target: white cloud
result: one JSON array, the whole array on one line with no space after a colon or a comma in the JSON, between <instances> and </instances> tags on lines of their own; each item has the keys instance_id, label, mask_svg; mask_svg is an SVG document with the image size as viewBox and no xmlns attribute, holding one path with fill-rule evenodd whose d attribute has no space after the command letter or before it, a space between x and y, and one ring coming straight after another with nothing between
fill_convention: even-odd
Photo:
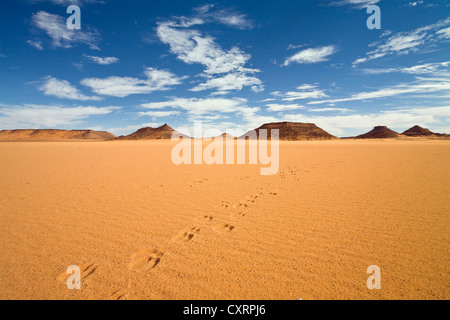
<instances>
[{"instance_id":1,"label":"white cloud","mask_svg":"<svg viewBox=\"0 0 450 320\"><path fill-rule=\"evenodd\" d=\"M379 42L370 45L377 48L367 53L365 57L357 59L353 62L353 66L355 67L360 64L376 59L395 54L402 55L417 51L424 46L433 44L439 40L436 34L447 29L442 29L437 33L434 31L446 25L450 24L450 17L434 24L423 27L412 31L404 32L399 32L389 36L385 39L384 38ZM445 35L445 31L441 33Z\"/></svg>"},{"instance_id":2,"label":"white cloud","mask_svg":"<svg viewBox=\"0 0 450 320\"><path fill-rule=\"evenodd\" d=\"M316 99L328 97L322 89L318 89L317 86L308 84L304 84L296 88L300 91L296 91L284 92L284 93L277 91L272 93L272 95L279 97L284 101L291 101L309 99Z\"/></svg>"},{"instance_id":3,"label":"white cloud","mask_svg":"<svg viewBox=\"0 0 450 320\"><path fill-rule=\"evenodd\" d=\"M87 96L83 94L75 87L71 85L68 81L64 80L60 80L50 76L46 76L48 77L43 78L43 82L38 88L39 90L44 92L44 94L50 96L54 96L62 99L79 100L84 101L93 100L98 101L103 99L96 96Z\"/></svg>"},{"instance_id":4,"label":"white cloud","mask_svg":"<svg viewBox=\"0 0 450 320\"><path fill-rule=\"evenodd\" d=\"M216 77L216 78L208 76L209 80L204 83L202 83L189 90L196 92L211 89L217 89L222 93L226 93L230 90L242 90L244 86L252 87L253 91L259 92L263 90L262 81L255 77L246 75L245 73L237 72L233 73L230 73L222 77Z\"/></svg>"},{"instance_id":5,"label":"white cloud","mask_svg":"<svg viewBox=\"0 0 450 320\"><path fill-rule=\"evenodd\" d=\"M32 21L34 26L45 31L52 40L52 46L57 47L70 48L78 44L86 44L92 49L99 49L97 45L98 41L98 36L95 31L69 30L66 25L66 19L58 15L48 13L44 11L39 11L32 16ZM83 29L86 29L85 25Z\"/></svg>"},{"instance_id":6,"label":"white cloud","mask_svg":"<svg viewBox=\"0 0 450 320\"><path fill-rule=\"evenodd\" d=\"M424 1L416 1L412 2L409 2L407 5L407 6L414 7L420 4L423 4Z\"/></svg>"},{"instance_id":7,"label":"white cloud","mask_svg":"<svg viewBox=\"0 0 450 320\"><path fill-rule=\"evenodd\" d=\"M317 88L317 85L305 84L299 86L298 85L297 90L312 90Z\"/></svg>"},{"instance_id":8,"label":"white cloud","mask_svg":"<svg viewBox=\"0 0 450 320\"><path fill-rule=\"evenodd\" d=\"M349 97L345 98L334 99L318 101L312 101L307 104L315 104L332 103L352 101L359 101L364 100L385 98L408 94L421 94L440 92L450 92L450 78L417 78L416 82L401 84L388 88L384 88L370 92L362 92L354 94Z\"/></svg>"},{"instance_id":9,"label":"white cloud","mask_svg":"<svg viewBox=\"0 0 450 320\"><path fill-rule=\"evenodd\" d=\"M319 109L310 109L307 111L312 112L336 112L334 111L345 113L345 112L349 112L351 110L344 108L321 108Z\"/></svg>"},{"instance_id":10,"label":"white cloud","mask_svg":"<svg viewBox=\"0 0 450 320\"><path fill-rule=\"evenodd\" d=\"M50 2L54 4L63 6L67 7L70 5L76 5L80 6L84 4L95 3L104 3L107 1L105 0L32 0L32 1L37 3L42 2Z\"/></svg>"},{"instance_id":11,"label":"white cloud","mask_svg":"<svg viewBox=\"0 0 450 320\"><path fill-rule=\"evenodd\" d=\"M304 109L305 107L301 105L295 104L268 104L267 106L269 111L276 112L284 111L295 110Z\"/></svg>"},{"instance_id":12,"label":"white cloud","mask_svg":"<svg viewBox=\"0 0 450 320\"><path fill-rule=\"evenodd\" d=\"M105 115L121 108L119 107L98 107L88 106L66 107L39 105L25 105L21 106L0 106L0 127L4 129L20 129L24 128L28 129L33 128L37 129L42 128L56 128L62 126L73 126L82 123L81 120L85 119L91 116Z\"/></svg>"},{"instance_id":13,"label":"white cloud","mask_svg":"<svg viewBox=\"0 0 450 320\"><path fill-rule=\"evenodd\" d=\"M155 118L164 117L168 117L172 116L177 115L181 112L178 111L149 111L145 112L141 112L140 111L139 116L147 116Z\"/></svg>"},{"instance_id":14,"label":"white cloud","mask_svg":"<svg viewBox=\"0 0 450 320\"><path fill-rule=\"evenodd\" d=\"M188 99L186 98L175 98L169 101L161 102L153 102L140 105L145 108L153 109L174 108L180 108L186 110L192 114L199 115L218 112L223 113L229 113L239 111L246 108L247 100L238 98L231 99L221 98L207 98L203 99L193 98Z\"/></svg>"},{"instance_id":15,"label":"white cloud","mask_svg":"<svg viewBox=\"0 0 450 320\"><path fill-rule=\"evenodd\" d=\"M283 65L286 66L290 65L291 63L308 64L312 64L321 62L328 61L330 56L336 52L336 48L333 44L329 46L326 46L314 48L305 49L286 59Z\"/></svg>"},{"instance_id":16,"label":"white cloud","mask_svg":"<svg viewBox=\"0 0 450 320\"><path fill-rule=\"evenodd\" d=\"M369 68L361 70L368 74L380 74L397 72L409 74L438 74L443 71L450 66L450 60L445 62L435 63L430 63L417 65L410 67L402 67L381 69L371 69Z\"/></svg>"},{"instance_id":17,"label":"white cloud","mask_svg":"<svg viewBox=\"0 0 450 320\"><path fill-rule=\"evenodd\" d=\"M229 9L220 9L216 10L213 8L217 7L213 4L207 4L196 8L193 10L197 13L190 20L200 20L206 23L211 22L215 22L231 27L241 29L249 29L253 28L253 23L248 19L246 15L239 12L233 11Z\"/></svg>"},{"instance_id":18,"label":"white cloud","mask_svg":"<svg viewBox=\"0 0 450 320\"><path fill-rule=\"evenodd\" d=\"M371 5L373 5L378 3L382 0L340 0L342 1L337 1L330 4L330 5L335 6L341 6L348 5L353 7L357 9L361 9L369 7Z\"/></svg>"},{"instance_id":19,"label":"white cloud","mask_svg":"<svg viewBox=\"0 0 450 320\"><path fill-rule=\"evenodd\" d=\"M450 27L449 27L442 29L437 32L437 34L442 35L441 37L443 37L449 39L450 39Z\"/></svg>"},{"instance_id":20,"label":"white cloud","mask_svg":"<svg viewBox=\"0 0 450 320\"><path fill-rule=\"evenodd\" d=\"M259 70L245 67L251 56L237 47L233 47L229 50L225 50L217 43L213 37L204 35L198 30L188 29L193 26L207 23L209 20L203 16L188 19L184 17L179 18L175 21L166 21L158 23L157 34L161 42L168 45L171 53L176 55L178 59L187 64L199 64L204 66L203 76L208 80L204 83L202 83L191 89L191 91L198 91L215 89L221 94L225 94L232 90L241 90L245 87L249 87L258 92L263 90L262 82L257 78L249 75L260 71ZM238 24L243 19L243 15L238 18L225 14L221 18L217 17L216 18L227 24ZM201 7L199 10L204 11L210 9Z\"/></svg>"},{"instance_id":21,"label":"white cloud","mask_svg":"<svg viewBox=\"0 0 450 320\"><path fill-rule=\"evenodd\" d=\"M84 57L93 62L100 65L108 65L116 63L120 60L119 59L115 57L102 57L86 55L83 55Z\"/></svg>"},{"instance_id":22,"label":"white cloud","mask_svg":"<svg viewBox=\"0 0 450 320\"><path fill-rule=\"evenodd\" d=\"M174 74L168 71L151 68L147 68L144 72L146 79L142 79L129 77L122 77L114 76L106 78L87 78L82 80L81 84L90 87L96 94L118 97L125 97L134 94L144 94L156 91L163 91L170 90L172 86L180 84L187 77L178 77Z\"/></svg>"},{"instance_id":23,"label":"white cloud","mask_svg":"<svg viewBox=\"0 0 450 320\"><path fill-rule=\"evenodd\" d=\"M28 40L27 43L32 46L39 50L43 50L43 47L41 41L37 40Z\"/></svg>"},{"instance_id":24,"label":"white cloud","mask_svg":"<svg viewBox=\"0 0 450 320\"><path fill-rule=\"evenodd\" d=\"M157 35L162 42L169 45L171 53L175 54L182 61L188 64L192 64L196 63L204 65L207 68L203 71L207 74L217 74L238 71L244 71L244 66L251 57L235 46L226 52L216 43L212 37L208 36L204 36L197 30L192 30L180 29L180 25L184 27L183 23L177 24L173 22L163 22L158 24L157 31Z\"/></svg>"}]
</instances>

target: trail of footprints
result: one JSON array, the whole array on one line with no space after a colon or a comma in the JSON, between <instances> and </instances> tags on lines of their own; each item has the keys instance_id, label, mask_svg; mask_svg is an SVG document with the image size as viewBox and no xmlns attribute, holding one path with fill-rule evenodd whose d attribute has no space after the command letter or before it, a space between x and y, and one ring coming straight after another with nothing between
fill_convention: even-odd
<instances>
[{"instance_id":1,"label":"trail of footprints","mask_svg":"<svg viewBox=\"0 0 450 320\"><path fill-rule=\"evenodd\" d=\"M262 188L258 188L258 193L248 197L236 204L230 205L228 202L222 201L222 207L226 210L231 210L229 222L224 222L216 223L211 229L218 234L226 234L231 232L236 229L235 224L247 215L246 209L250 208L254 203L264 195ZM127 266L128 270L133 272L140 273L150 272L158 266L165 254L165 251L153 248L148 248L139 251L133 254ZM188 242L194 239L201 234L201 231L204 226L214 221L214 217L209 215L201 215L192 220L200 226L192 226L179 232L178 234L171 238L171 242L179 243ZM84 280L96 272L98 264L93 263L79 267L81 270L81 279ZM110 296L111 300L125 300L128 295L127 290L115 290ZM58 281L65 284L70 275L65 272L56 277ZM276 196L278 192L271 192L267 195Z\"/></svg>"},{"instance_id":2,"label":"trail of footprints","mask_svg":"<svg viewBox=\"0 0 450 320\"><path fill-rule=\"evenodd\" d=\"M144 249L132 255L131 260L127 267L129 271L143 272L148 271L156 267L160 262L165 252L156 249L152 249L146 250Z\"/></svg>"}]
</instances>

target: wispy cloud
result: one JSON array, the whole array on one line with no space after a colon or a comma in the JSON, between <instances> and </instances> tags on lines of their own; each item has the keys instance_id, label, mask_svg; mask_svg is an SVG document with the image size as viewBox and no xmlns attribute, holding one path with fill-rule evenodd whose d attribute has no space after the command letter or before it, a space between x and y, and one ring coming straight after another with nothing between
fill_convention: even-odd
<instances>
[{"instance_id":1,"label":"wispy cloud","mask_svg":"<svg viewBox=\"0 0 450 320\"><path fill-rule=\"evenodd\" d=\"M447 62L421 64L409 67L404 67L384 68L372 68L374 69L368 68L361 70L367 74L379 74L392 73L396 72L408 74L438 74L441 72L445 72L446 68L450 66L450 61L445 61Z\"/></svg>"},{"instance_id":2,"label":"wispy cloud","mask_svg":"<svg viewBox=\"0 0 450 320\"><path fill-rule=\"evenodd\" d=\"M380 0L343 0L339 1L336 1L331 3L330 5L333 6L350 6L357 9L361 9L369 7L371 5L377 4L378 3L382 1Z\"/></svg>"},{"instance_id":3,"label":"wispy cloud","mask_svg":"<svg viewBox=\"0 0 450 320\"><path fill-rule=\"evenodd\" d=\"M437 32L438 35L442 38L450 39L450 27L448 27L443 29L442 29Z\"/></svg>"},{"instance_id":4,"label":"wispy cloud","mask_svg":"<svg viewBox=\"0 0 450 320\"><path fill-rule=\"evenodd\" d=\"M246 86L251 87L253 91L258 92L262 91L263 88L262 81L256 77L250 76L243 72L234 72L221 77L217 77L205 76L209 79L204 83L202 83L189 90L196 92L211 89L217 89L219 93L223 94L227 94L231 90L242 90Z\"/></svg>"},{"instance_id":5,"label":"wispy cloud","mask_svg":"<svg viewBox=\"0 0 450 320\"><path fill-rule=\"evenodd\" d=\"M292 101L308 99L316 99L323 98L327 97L324 90L317 87L318 86L307 84L302 85L297 87L297 91L282 92L276 91L271 94L279 98L283 101Z\"/></svg>"},{"instance_id":6,"label":"wispy cloud","mask_svg":"<svg viewBox=\"0 0 450 320\"><path fill-rule=\"evenodd\" d=\"M317 109L310 109L307 111L312 112L338 112L345 113L350 111L352 111L346 108L319 108Z\"/></svg>"},{"instance_id":7,"label":"wispy cloud","mask_svg":"<svg viewBox=\"0 0 450 320\"><path fill-rule=\"evenodd\" d=\"M228 9L219 9L216 5L212 4L207 4L201 6L194 9L195 14L191 19L200 19L206 23L211 22L215 22L231 27L241 29L253 29L253 22L244 14L240 12L235 11Z\"/></svg>"},{"instance_id":8,"label":"wispy cloud","mask_svg":"<svg viewBox=\"0 0 450 320\"><path fill-rule=\"evenodd\" d=\"M119 62L119 59L115 57L101 57L97 56L83 55L85 58L94 63L101 65L108 65L113 64Z\"/></svg>"},{"instance_id":9,"label":"wispy cloud","mask_svg":"<svg viewBox=\"0 0 450 320\"><path fill-rule=\"evenodd\" d=\"M39 11L32 16L32 22L34 26L46 32L51 39L54 47L70 48L81 43L87 45L92 49L99 49L97 45L99 40L98 32L94 31L71 30L66 27L66 19L58 15L48 13L44 11ZM87 27L82 28L86 29Z\"/></svg>"},{"instance_id":10,"label":"wispy cloud","mask_svg":"<svg viewBox=\"0 0 450 320\"><path fill-rule=\"evenodd\" d=\"M45 2L50 2L56 5L66 6L66 7L70 5L76 5L80 6L84 4L103 3L104 3L108 0L31 0L31 1L36 3Z\"/></svg>"},{"instance_id":11,"label":"wispy cloud","mask_svg":"<svg viewBox=\"0 0 450 320\"><path fill-rule=\"evenodd\" d=\"M287 66L293 63L306 64L312 64L321 62L328 61L330 56L334 54L337 51L335 45L326 46L306 49L299 52L292 56L287 58L282 66Z\"/></svg>"},{"instance_id":12,"label":"wispy cloud","mask_svg":"<svg viewBox=\"0 0 450 320\"><path fill-rule=\"evenodd\" d=\"M412 52L416 52L420 49L429 45L435 44L441 37L438 35L446 35L446 29L440 29L450 24L450 17L434 24L430 25L406 32L399 32L388 36L382 35L379 42L370 45L377 48L367 53L366 56L358 59L353 62L353 66L355 67L363 63L390 55L404 55Z\"/></svg>"},{"instance_id":13,"label":"wispy cloud","mask_svg":"<svg viewBox=\"0 0 450 320\"><path fill-rule=\"evenodd\" d=\"M41 41L37 40L28 40L27 43L35 48L39 50L43 50L43 47Z\"/></svg>"},{"instance_id":14,"label":"wispy cloud","mask_svg":"<svg viewBox=\"0 0 450 320\"><path fill-rule=\"evenodd\" d=\"M93 100L98 101L103 99L96 96L87 96L81 93L75 86L71 85L68 81L64 80L60 80L50 76L46 76L48 77L43 78L42 83L38 88L38 90L43 91L45 95L52 96L63 99L78 100L84 101Z\"/></svg>"},{"instance_id":15,"label":"wispy cloud","mask_svg":"<svg viewBox=\"0 0 450 320\"><path fill-rule=\"evenodd\" d=\"M333 103L353 101L358 101L374 99L379 99L404 95L409 94L421 94L443 92L450 92L450 78L422 78L418 77L416 81L411 83L406 83L369 92L362 92L354 94L349 97L343 98L308 102L308 104L314 104Z\"/></svg>"},{"instance_id":16,"label":"wispy cloud","mask_svg":"<svg viewBox=\"0 0 450 320\"><path fill-rule=\"evenodd\" d=\"M122 77L114 76L106 78L87 78L82 80L81 84L91 88L96 94L118 97L125 97L134 94L144 94L156 91L163 91L170 90L172 86L183 83L181 82L188 77L179 77L169 71L150 68L146 68L144 72L146 78L142 79L130 77Z\"/></svg>"},{"instance_id":17,"label":"wispy cloud","mask_svg":"<svg viewBox=\"0 0 450 320\"><path fill-rule=\"evenodd\" d=\"M191 113L191 114L200 115L219 112L222 113L230 113L242 110L246 107L247 100L238 98L229 99L225 98L207 98L203 99L195 98L173 98L172 100L161 102L155 102L143 104L140 107L152 109L175 108L180 108L185 110Z\"/></svg>"},{"instance_id":18,"label":"wispy cloud","mask_svg":"<svg viewBox=\"0 0 450 320\"><path fill-rule=\"evenodd\" d=\"M106 115L121 108L116 106L104 107L83 106L71 107L66 107L42 105L30 105L15 106L8 106L0 105L0 127L3 129L12 129L33 128L37 129L42 128L58 128L62 126L73 126L82 123L82 120L92 116Z\"/></svg>"},{"instance_id":19,"label":"wispy cloud","mask_svg":"<svg viewBox=\"0 0 450 320\"><path fill-rule=\"evenodd\" d=\"M178 111L172 110L174 111L153 111L139 112L138 116L148 116L154 118L168 117L180 114L180 112Z\"/></svg>"},{"instance_id":20,"label":"wispy cloud","mask_svg":"<svg viewBox=\"0 0 450 320\"><path fill-rule=\"evenodd\" d=\"M223 50L215 41L212 37L203 35L197 30L183 29L199 23L201 21L182 21L178 23L171 21L159 23L157 29L157 35L162 42L169 45L171 53L175 54L182 61L188 64L201 64L205 66L205 74L218 74L239 71L251 71L244 68L244 66L250 58L250 55L246 54L238 48L234 47L227 51Z\"/></svg>"},{"instance_id":21,"label":"wispy cloud","mask_svg":"<svg viewBox=\"0 0 450 320\"><path fill-rule=\"evenodd\" d=\"M224 50L216 41L213 37L205 35L198 30L191 28L193 27L211 22L211 17L215 21L219 21L227 25L244 26L245 16L233 14L223 11L222 14L213 14L210 12L211 6L204 6L197 9L198 14L190 18L182 17L176 18L158 23L157 30L157 35L161 42L168 45L171 53L177 56L177 58L187 64L199 64L204 66L204 70L202 76L208 80L198 85L191 89L191 91L216 90L221 94L225 94L233 90L241 90L245 87L251 87L254 91L259 92L264 89L261 80L252 75L260 70L245 67L251 56L237 47L233 47L228 50Z\"/></svg>"},{"instance_id":22,"label":"wispy cloud","mask_svg":"<svg viewBox=\"0 0 450 320\"><path fill-rule=\"evenodd\" d=\"M303 109L305 108L304 106L296 104L268 104L267 107L268 107L267 110L270 111L274 112L287 111Z\"/></svg>"}]
</instances>

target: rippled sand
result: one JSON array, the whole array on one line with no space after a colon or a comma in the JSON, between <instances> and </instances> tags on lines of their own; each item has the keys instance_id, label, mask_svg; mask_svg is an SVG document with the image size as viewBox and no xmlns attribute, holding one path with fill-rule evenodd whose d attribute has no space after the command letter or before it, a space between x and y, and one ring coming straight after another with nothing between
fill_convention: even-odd
<instances>
[{"instance_id":1,"label":"rippled sand","mask_svg":"<svg viewBox=\"0 0 450 320\"><path fill-rule=\"evenodd\" d=\"M0 143L0 299L334 299L450 299L450 141L348 141L281 143L279 173L274 176L261 176L259 165L174 165L169 158L174 143L165 141ZM370 264L381 267L382 290L369 291L366 286L367 268ZM66 268L77 264L82 270L81 290L68 290Z\"/></svg>"}]
</instances>

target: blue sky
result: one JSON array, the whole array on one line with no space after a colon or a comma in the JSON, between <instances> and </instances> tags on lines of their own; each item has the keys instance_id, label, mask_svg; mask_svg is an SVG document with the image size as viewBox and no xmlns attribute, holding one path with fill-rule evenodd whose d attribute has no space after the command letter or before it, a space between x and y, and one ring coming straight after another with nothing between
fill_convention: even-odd
<instances>
[{"instance_id":1,"label":"blue sky","mask_svg":"<svg viewBox=\"0 0 450 320\"><path fill-rule=\"evenodd\" d=\"M212 128L235 135L273 121L313 122L333 134L340 136L349 136L368 131L375 125L386 125L400 132L418 124L437 132L450 133L450 1L366 0L226 1L204 2L197 1L45 0L0 1L0 129L37 128L85 129L108 130L118 135L131 133L144 126L157 126L166 123L186 133L191 133L193 121L202 121L204 129ZM382 30L368 30L366 7L375 3L381 8ZM81 30L69 30L66 26L67 8L72 3L81 7Z\"/></svg>"}]
</instances>

